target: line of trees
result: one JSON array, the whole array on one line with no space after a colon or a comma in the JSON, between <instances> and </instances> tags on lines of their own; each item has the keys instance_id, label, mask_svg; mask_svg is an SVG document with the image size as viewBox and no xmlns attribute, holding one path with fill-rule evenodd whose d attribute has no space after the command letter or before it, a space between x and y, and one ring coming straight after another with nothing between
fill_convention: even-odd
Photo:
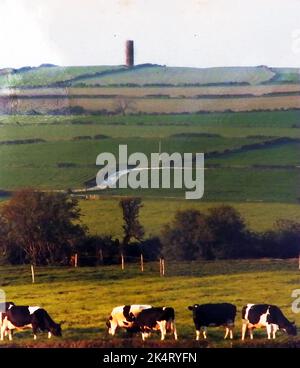
<instances>
[{"instance_id":1,"label":"line of trees","mask_svg":"<svg viewBox=\"0 0 300 368\"><path fill-rule=\"evenodd\" d=\"M234 207L227 205L222 205L208 210L208 213L202 213L196 210L181 211L177 212L173 221L164 227L161 235L162 249L165 257L176 260L219 259L256 258L268 257L273 258L291 258L298 257L300 250L300 223L290 220L278 220L275 224L274 229L266 232L260 233L252 231L247 227L245 221L241 215Z\"/></svg>"},{"instance_id":2,"label":"line of trees","mask_svg":"<svg viewBox=\"0 0 300 368\"><path fill-rule=\"evenodd\" d=\"M276 222L273 230L262 233L253 232L247 226L243 217L234 207L227 205L213 207L204 213L194 209L177 212L171 222L163 226L160 236L145 239L145 231L139 220L140 210L143 206L140 198L129 197L120 200L120 207L123 218L123 236L121 240L114 239L110 236L96 236L89 234L88 230L81 222L81 215L77 200L67 194L39 192L32 189L26 189L14 193L11 199L0 207L0 260L13 264L30 263L36 265L66 265L70 263L75 253L79 254L81 265L91 265L119 263L121 254L127 257L127 261L134 260L142 254L145 260L157 260L160 256L172 260L181 260L249 258L271 257L280 258L288 258L297 257L300 251L300 223L289 220L280 220Z\"/></svg>"}]
</instances>

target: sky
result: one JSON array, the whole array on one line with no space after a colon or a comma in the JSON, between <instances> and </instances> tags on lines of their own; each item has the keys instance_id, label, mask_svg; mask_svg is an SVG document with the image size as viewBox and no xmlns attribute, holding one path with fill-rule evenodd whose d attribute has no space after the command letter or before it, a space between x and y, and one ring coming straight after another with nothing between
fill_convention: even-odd
<instances>
[{"instance_id":1,"label":"sky","mask_svg":"<svg viewBox=\"0 0 300 368\"><path fill-rule=\"evenodd\" d=\"M135 41L135 64L154 63L171 66L200 67L227 66L250 66L259 65L300 67L300 0L0 0L0 68L7 67L37 66L43 63L51 63L59 65L117 65L124 64L124 46L127 38Z\"/></svg>"}]
</instances>

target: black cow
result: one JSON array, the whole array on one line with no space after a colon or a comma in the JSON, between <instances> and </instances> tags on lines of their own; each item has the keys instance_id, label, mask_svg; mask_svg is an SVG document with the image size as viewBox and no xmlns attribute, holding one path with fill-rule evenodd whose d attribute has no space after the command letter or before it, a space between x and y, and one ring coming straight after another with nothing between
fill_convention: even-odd
<instances>
[{"instance_id":1,"label":"black cow","mask_svg":"<svg viewBox=\"0 0 300 368\"><path fill-rule=\"evenodd\" d=\"M246 332L249 328L250 338L253 339L253 328L266 328L268 337L269 340L272 334L274 340L276 336L276 332L280 329L284 331L289 335L297 336L297 329L294 323L289 321L284 315L280 309L280 308L274 305L266 304L248 304L242 308L242 314L243 323L242 328L242 340L244 340Z\"/></svg>"},{"instance_id":2,"label":"black cow","mask_svg":"<svg viewBox=\"0 0 300 368\"><path fill-rule=\"evenodd\" d=\"M177 332L175 322L175 312L173 308L169 307L154 307L142 310L137 316L134 321L133 328L135 328L142 333L142 339L144 340L148 337L151 332L156 330L161 331L161 340L164 340L167 332L173 332L175 340L177 340Z\"/></svg>"},{"instance_id":3,"label":"black cow","mask_svg":"<svg viewBox=\"0 0 300 368\"><path fill-rule=\"evenodd\" d=\"M19 330L23 330L28 328L32 328L34 339L36 339L36 335L38 331L48 331L48 338L51 338L52 334L55 336L62 336L61 329L61 325L54 322L49 315L46 310L39 307L21 306L11 306L7 311L4 318L2 322L1 331L1 340L3 340L6 332L8 332L9 340L12 340L12 331L16 329Z\"/></svg>"},{"instance_id":4,"label":"black cow","mask_svg":"<svg viewBox=\"0 0 300 368\"><path fill-rule=\"evenodd\" d=\"M225 340L230 332L230 338L233 339L233 332L234 324L236 313L236 306L232 304L228 303L218 303L214 304L201 304L203 305L195 304L187 308L193 312L193 318L196 330L196 340L199 340L202 329L203 331L203 336L206 340L207 336L206 332L208 326L225 326L226 330L224 338Z\"/></svg>"}]
</instances>

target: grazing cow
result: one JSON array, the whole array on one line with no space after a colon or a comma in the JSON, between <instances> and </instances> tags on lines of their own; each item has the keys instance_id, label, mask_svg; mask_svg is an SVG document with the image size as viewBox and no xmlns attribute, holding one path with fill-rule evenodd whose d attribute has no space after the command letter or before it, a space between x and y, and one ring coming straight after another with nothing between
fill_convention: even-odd
<instances>
[{"instance_id":1,"label":"grazing cow","mask_svg":"<svg viewBox=\"0 0 300 368\"><path fill-rule=\"evenodd\" d=\"M134 332L133 323L138 314L143 310L152 307L151 305L125 305L121 306L118 306L113 309L106 323L108 329L108 333L113 336L114 336L118 327L127 329L128 331L133 330Z\"/></svg>"},{"instance_id":2,"label":"grazing cow","mask_svg":"<svg viewBox=\"0 0 300 368\"><path fill-rule=\"evenodd\" d=\"M151 307L153 308L146 309L140 312L135 319L134 323L134 327L142 333L142 340L144 341L149 335L153 331L157 330L161 331L161 340L164 340L167 332L173 332L175 340L177 340L177 332L175 324L175 312L173 308L169 307Z\"/></svg>"},{"instance_id":3,"label":"grazing cow","mask_svg":"<svg viewBox=\"0 0 300 368\"><path fill-rule=\"evenodd\" d=\"M274 305L264 304L248 304L242 308L242 314L243 323L242 328L242 340L244 340L246 334L247 328L249 329L250 337L253 340L253 329L265 327L267 331L268 339L271 339L271 333L274 340L276 336L276 332L280 329L284 331L289 335L297 335L297 329L294 323L289 321L284 315L280 309L280 308Z\"/></svg>"},{"instance_id":4,"label":"grazing cow","mask_svg":"<svg viewBox=\"0 0 300 368\"><path fill-rule=\"evenodd\" d=\"M46 310L39 307L25 306L11 306L7 311L3 320L1 328L1 340L3 340L6 332L8 332L9 340L12 340L12 331L16 329L21 330L32 328L34 339L38 338L36 335L38 331L48 331L48 338L51 338L52 334L55 336L62 336L61 329L61 325L54 322L49 315Z\"/></svg>"},{"instance_id":5,"label":"grazing cow","mask_svg":"<svg viewBox=\"0 0 300 368\"><path fill-rule=\"evenodd\" d=\"M225 326L226 330L224 338L225 340L230 333L230 339L233 339L233 332L234 324L236 313L236 306L229 303L218 303L214 304L201 304L203 305L195 304L187 308L193 312L193 320L195 325L196 331L196 340L199 340L202 329L203 331L203 336L206 340L207 336L207 327L212 326Z\"/></svg>"}]
</instances>

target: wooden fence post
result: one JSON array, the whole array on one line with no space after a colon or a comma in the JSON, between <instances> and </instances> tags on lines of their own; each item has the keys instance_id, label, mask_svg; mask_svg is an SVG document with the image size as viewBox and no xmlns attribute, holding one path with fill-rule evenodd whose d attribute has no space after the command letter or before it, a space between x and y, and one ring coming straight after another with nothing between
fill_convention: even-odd
<instances>
[{"instance_id":1,"label":"wooden fence post","mask_svg":"<svg viewBox=\"0 0 300 368\"><path fill-rule=\"evenodd\" d=\"M141 272L144 272L144 264L143 255L142 252L140 256L141 266Z\"/></svg>"},{"instance_id":2,"label":"wooden fence post","mask_svg":"<svg viewBox=\"0 0 300 368\"><path fill-rule=\"evenodd\" d=\"M103 252L102 248L100 248L99 253L100 263L103 264L104 262Z\"/></svg>"},{"instance_id":3,"label":"wooden fence post","mask_svg":"<svg viewBox=\"0 0 300 368\"><path fill-rule=\"evenodd\" d=\"M163 257L162 262L162 276L166 275L165 274L165 261Z\"/></svg>"},{"instance_id":4,"label":"wooden fence post","mask_svg":"<svg viewBox=\"0 0 300 368\"><path fill-rule=\"evenodd\" d=\"M31 269L32 283L35 283L35 276L34 267L35 266L31 265Z\"/></svg>"},{"instance_id":5,"label":"wooden fence post","mask_svg":"<svg viewBox=\"0 0 300 368\"><path fill-rule=\"evenodd\" d=\"M124 256L122 252L121 254L121 269L124 270L125 268Z\"/></svg>"}]
</instances>

